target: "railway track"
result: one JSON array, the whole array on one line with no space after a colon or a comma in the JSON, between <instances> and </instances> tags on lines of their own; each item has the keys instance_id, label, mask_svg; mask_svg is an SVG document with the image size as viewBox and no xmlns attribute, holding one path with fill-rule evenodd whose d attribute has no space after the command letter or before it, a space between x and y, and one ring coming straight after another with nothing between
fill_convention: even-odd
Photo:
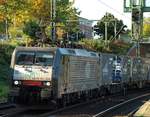
<instances>
[{"instance_id":1,"label":"railway track","mask_svg":"<svg viewBox=\"0 0 150 117\"><path fill-rule=\"evenodd\" d=\"M131 92L125 96L121 96L115 95L117 96L111 96L103 97L100 99L96 99L98 100L91 101L84 103L71 106L57 110L49 112L39 116L40 117L112 117L112 113L113 109L116 109L121 107L121 105L125 105L126 103L130 104L129 102L135 103L134 102L134 100L143 99L145 99L145 97L150 98L150 91L142 91L141 89L141 92L136 91L134 92L135 93ZM128 117L132 117L131 116L134 110L137 109L139 103L142 105L144 103L140 103L140 101L137 105L133 105L136 107L130 109L130 111L125 113L128 115L131 115ZM117 110L121 113L118 113L120 114L114 113L113 117L115 115L123 115L124 109L123 107L122 111L120 110L121 111ZM125 108L129 108L130 107L129 105ZM111 115L108 115L109 114Z\"/></svg>"},{"instance_id":2,"label":"railway track","mask_svg":"<svg viewBox=\"0 0 150 117\"><path fill-rule=\"evenodd\" d=\"M0 106L0 117L26 117L24 116L31 117L29 116L33 117L35 114L35 117L38 117L36 116L47 112L53 111L54 109L51 102L50 104L49 102L49 105L44 103L40 104L23 104L25 105L20 104L6 103L1 103Z\"/></svg>"},{"instance_id":3,"label":"railway track","mask_svg":"<svg viewBox=\"0 0 150 117\"><path fill-rule=\"evenodd\" d=\"M3 102L5 103L0 103L0 110L9 109L7 108L12 108L16 107L16 104L9 103L7 102Z\"/></svg>"},{"instance_id":4,"label":"railway track","mask_svg":"<svg viewBox=\"0 0 150 117\"><path fill-rule=\"evenodd\" d=\"M47 112L53 111L52 107L51 106L39 105L36 105L28 107L27 106L19 108L13 109L15 110L12 110L8 113L2 116L3 117L31 117L29 116L33 117L37 117L37 116Z\"/></svg>"},{"instance_id":5,"label":"railway track","mask_svg":"<svg viewBox=\"0 0 150 117\"><path fill-rule=\"evenodd\" d=\"M148 93L134 98L132 99L127 100L121 103L111 107L103 111L92 116L93 117L113 117L117 116L119 117L123 116L132 117L133 115L139 107L143 104L144 104L145 101L149 100L150 96L150 93Z\"/></svg>"},{"instance_id":6,"label":"railway track","mask_svg":"<svg viewBox=\"0 0 150 117\"><path fill-rule=\"evenodd\" d=\"M91 100L77 104L69 106L62 108L56 109L53 104L47 105L39 105L27 106L29 105L24 106L20 105L16 105L12 108L8 108L1 110L0 108L0 116L3 117L97 117L102 116L107 117L111 117L112 111L116 109L121 107L121 104L125 105L127 101L128 102L131 102L129 101L130 99L132 103L133 98L140 98L140 96L145 95L146 95L149 97L150 93L149 89L139 89L141 90L139 93L139 90L133 91L129 91L126 96L124 96L120 94L102 97L98 99ZM129 114L128 115L132 115L133 111L137 108L137 104L133 110L132 108L130 112L125 112ZM123 111L119 110L121 111L118 110L118 113L114 113L114 115L123 115ZM119 103L119 106L115 106L118 105ZM129 107L128 105L127 107ZM124 108L123 110L125 110ZM130 117L132 116L128 116ZM107 113L107 116L106 115Z\"/></svg>"},{"instance_id":7,"label":"railway track","mask_svg":"<svg viewBox=\"0 0 150 117\"><path fill-rule=\"evenodd\" d=\"M11 104L7 102L4 102L0 103L0 117L4 115L5 113L4 114L5 110L9 110L10 109L15 108L16 105L15 104Z\"/></svg>"},{"instance_id":8,"label":"railway track","mask_svg":"<svg viewBox=\"0 0 150 117\"><path fill-rule=\"evenodd\" d=\"M23 106L11 103L6 103L8 102L0 104L0 117L7 117L12 116L18 113L25 111L27 109Z\"/></svg>"},{"instance_id":9,"label":"railway track","mask_svg":"<svg viewBox=\"0 0 150 117\"><path fill-rule=\"evenodd\" d=\"M17 116L18 117L18 115L23 115L21 114L27 112L32 109L34 110L34 108L37 109L38 107L34 105L33 106L29 105L23 105L10 103L6 102L7 103L1 103L0 106L0 117L12 117Z\"/></svg>"}]
</instances>

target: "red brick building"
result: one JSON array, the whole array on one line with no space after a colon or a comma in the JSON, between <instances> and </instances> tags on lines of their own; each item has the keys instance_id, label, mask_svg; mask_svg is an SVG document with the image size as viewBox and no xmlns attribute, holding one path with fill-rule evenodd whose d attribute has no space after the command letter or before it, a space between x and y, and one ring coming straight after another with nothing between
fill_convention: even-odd
<instances>
[{"instance_id":1,"label":"red brick building","mask_svg":"<svg viewBox=\"0 0 150 117\"><path fill-rule=\"evenodd\" d=\"M143 42L141 43L140 44L140 56L143 57L150 58L150 43L148 42ZM135 45L129 50L128 55L131 56L136 56L136 50L137 46Z\"/></svg>"}]
</instances>

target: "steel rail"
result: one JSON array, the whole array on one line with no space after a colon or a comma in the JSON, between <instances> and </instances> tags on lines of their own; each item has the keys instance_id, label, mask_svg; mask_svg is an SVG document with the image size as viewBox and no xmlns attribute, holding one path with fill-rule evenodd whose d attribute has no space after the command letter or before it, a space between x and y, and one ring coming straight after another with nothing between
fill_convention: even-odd
<instances>
[{"instance_id":1,"label":"steel rail","mask_svg":"<svg viewBox=\"0 0 150 117\"><path fill-rule=\"evenodd\" d=\"M148 93L143 95L142 95L128 100L118 104L107 109L99 113L92 116L93 117L97 117L102 116L108 112L109 112L119 107L129 103L130 102L131 102L136 100L150 95L150 93Z\"/></svg>"}]
</instances>

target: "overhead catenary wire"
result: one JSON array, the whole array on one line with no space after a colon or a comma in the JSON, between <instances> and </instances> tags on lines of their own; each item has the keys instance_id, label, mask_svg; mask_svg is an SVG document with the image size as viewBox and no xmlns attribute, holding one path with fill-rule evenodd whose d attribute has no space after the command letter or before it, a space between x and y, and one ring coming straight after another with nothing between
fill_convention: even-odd
<instances>
[{"instance_id":1,"label":"overhead catenary wire","mask_svg":"<svg viewBox=\"0 0 150 117\"><path fill-rule=\"evenodd\" d=\"M105 6L110 9L123 16L126 17L126 18L131 20L131 17L128 17L126 16L122 13L116 9L110 6L101 0L97 0L97 1ZM150 22L144 21L146 24L150 24Z\"/></svg>"},{"instance_id":2,"label":"overhead catenary wire","mask_svg":"<svg viewBox=\"0 0 150 117\"><path fill-rule=\"evenodd\" d=\"M122 13L116 9L110 6L101 0L97 0L98 2L110 9L123 16L131 20L131 17L128 17L123 14L125 13Z\"/></svg>"}]
</instances>

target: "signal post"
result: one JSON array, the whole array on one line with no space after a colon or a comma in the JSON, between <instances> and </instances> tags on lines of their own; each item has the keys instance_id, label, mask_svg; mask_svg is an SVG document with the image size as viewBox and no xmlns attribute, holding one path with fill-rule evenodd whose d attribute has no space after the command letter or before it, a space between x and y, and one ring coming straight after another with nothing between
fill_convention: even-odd
<instances>
[{"instance_id":1,"label":"signal post","mask_svg":"<svg viewBox=\"0 0 150 117\"><path fill-rule=\"evenodd\" d=\"M146 6L147 0L124 0L124 12L131 12L132 16L131 14L132 18L132 40L136 42L136 48L137 46L136 52L136 56L139 57L140 57L140 44L139 44L142 39L143 33L143 12L150 12L150 5L148 8L147 4Z\"/></svg>"}]
</instances>

